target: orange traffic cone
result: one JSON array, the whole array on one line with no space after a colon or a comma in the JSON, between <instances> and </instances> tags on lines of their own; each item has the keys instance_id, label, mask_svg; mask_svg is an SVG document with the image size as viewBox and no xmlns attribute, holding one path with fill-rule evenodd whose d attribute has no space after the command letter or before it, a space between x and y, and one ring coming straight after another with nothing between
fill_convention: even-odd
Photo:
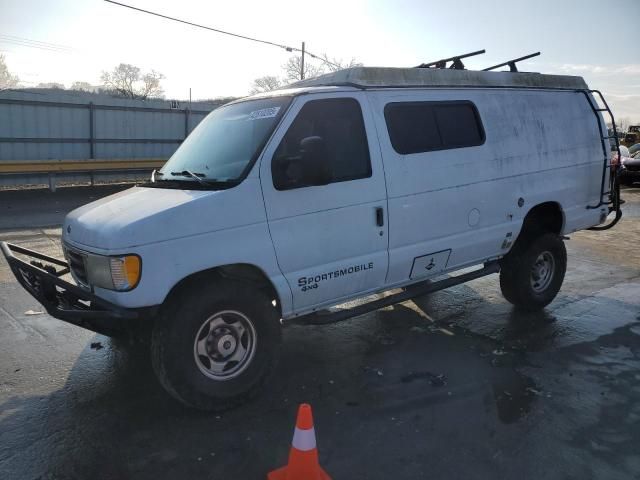
<instances>
[{"instance_id":1,"label":"orange traffic cone","mask_svg":"<svg viewBox=\"0 0 640 480\"><path fill-rule=\"evenodd\" d=\"M331 477L319 466L318 453L316 446L316 441L311 408L310 404L301 404L299 408L288 464L285 466L268 473L268 480L331 480Z\"/></svg>"}]
</instances>

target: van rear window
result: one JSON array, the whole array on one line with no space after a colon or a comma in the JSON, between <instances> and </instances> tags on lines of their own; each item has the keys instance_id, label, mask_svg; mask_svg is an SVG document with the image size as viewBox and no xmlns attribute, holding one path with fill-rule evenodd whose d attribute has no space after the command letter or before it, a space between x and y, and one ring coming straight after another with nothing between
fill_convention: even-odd
<instances>
[{"instance_id":1,"label":"van rear window","mask_svg":"<svg viewBox=\"0 0 640 480\"><path fill-rule=\"evenodd\" d=\"M410 154L447 149L460 148L480 145L484 143L485 137L479 114L474 104L468 101L448 101L444 102L396 102L387 104L384 113L388 131L393 148L398 154Z\"/></svg>"}]
</instances>

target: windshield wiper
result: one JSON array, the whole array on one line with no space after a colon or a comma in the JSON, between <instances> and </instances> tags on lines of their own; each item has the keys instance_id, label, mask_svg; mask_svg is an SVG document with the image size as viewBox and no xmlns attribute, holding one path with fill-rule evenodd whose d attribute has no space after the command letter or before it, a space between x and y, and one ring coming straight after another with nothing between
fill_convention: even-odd
<instances>
[{"instance_id":1,"label":"windshield wiper","mask_svg":"<svg viewBox=\"0 0 640 480\"><path fill-rule=\"evenodd\" d=\"M224 189L231 188L241 182L236 179L232 180L223 180L206 178L203 173L188 171L190 170L182 170L184 171L170 172L172 176L193 178L203 187L210 189ZM193 182L175 178L156 178L165 176L166 174L156 170L152 175L151 182L144 185L149 187L154 186L160 187L159 183L169 185L182 182L193 183Z\"/></svg>"},{"instance_id":2,"label":"windshield wiper","mask_svg":"<svg viewBox=\"0 0 640 480\"><path fill-rule=\"evenodd\" d=\"M214 185L212 183L205 180L201 177L205 177L206 176L202 173L195 173L189 170L184 170L180 172L171 172L170 171L171 175L178 176L190 177L193 178L203 185L210 186Z\"/></svg>"}]
</instances>

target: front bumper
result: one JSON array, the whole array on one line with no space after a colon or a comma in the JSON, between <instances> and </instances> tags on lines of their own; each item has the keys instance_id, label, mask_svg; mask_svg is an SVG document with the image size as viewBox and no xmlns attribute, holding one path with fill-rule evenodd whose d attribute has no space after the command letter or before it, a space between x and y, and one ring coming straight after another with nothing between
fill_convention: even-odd
<instances>
[{"instance_id":1,"label":"front bumper","mask_svg":"<svg viewBox=\"0 0 640 480\"><path fill-rule=\"evenodd\" d=\"M86 329L110 336L117 336L132 330L132 327L138 327L142 321L152 317L158 309L154 307L142 309L129 309L118 306L102 299L87 290L62 279L70 270L67 262L7 242L0 242L0 248L18 282L42 305L51 316ZM14 254L19 254L23 259Z\"/></svg>"}]
</instances>

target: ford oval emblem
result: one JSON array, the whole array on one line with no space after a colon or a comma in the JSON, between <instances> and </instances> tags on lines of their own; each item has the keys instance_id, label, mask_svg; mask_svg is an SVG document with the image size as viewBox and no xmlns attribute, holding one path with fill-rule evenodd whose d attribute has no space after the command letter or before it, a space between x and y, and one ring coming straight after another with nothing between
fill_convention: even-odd
<instances>
[{"instance_id":1,"label":"ford oval emblem","mask_svg":"<svg viewBox=\"0 0 640 480\"><path fill-rule=\"evenodd\" d=\"M71 227L72 226L68 225L66 231L67 229L67 233L70 234L71 232Z\"/></svg>"}]
</instances>

